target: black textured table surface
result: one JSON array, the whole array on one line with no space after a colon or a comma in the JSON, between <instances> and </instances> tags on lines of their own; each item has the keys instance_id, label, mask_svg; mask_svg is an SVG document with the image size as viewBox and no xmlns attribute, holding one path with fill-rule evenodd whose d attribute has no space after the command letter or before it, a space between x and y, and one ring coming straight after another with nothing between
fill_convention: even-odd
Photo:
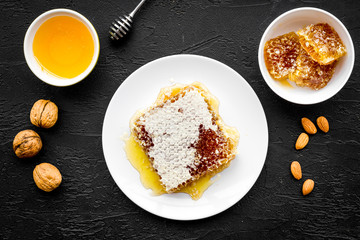
<instances>
[{"instance_id":1,"label":"black textured table surface","mask_svg":"<svg viewBox=\"0 0 360 240\"><path fill-rule=\"evenodd\" d=\"M248 0L244 1L218 0L149 0L137 16L132 33L121 44L113 44L108 37L108 28L113 18L131 11L138 1L133 0L107 1L24 1L2 0L0 4L0 119L1 158L0 165L0 239L45 239L51 237L85 239L93 238L140 239L236 239L240 238L263 239L359 239L360 235L360 81L360 66L356 61L353 72L344 88L330 100L316 105L302 106L290 103L275 95L265 83L258 68L257 55L258 45L265 29L275 18L286 11L297 7L312 6L329 11L342 21L352 36L357 58L360 51L360 3L356 1L315 1ZM269 146L265 165L256 183L245 197L228 210L210 218L188 222L168 220L152 215L137 206L122 193L111 177L106 165L101 147L102 123L107 106L115 91L130 74L141 66L157 58L179 53L189 53L211 57L228 65L242 75L257 93L267 116L269 131ZM37 79L27 66L23 53L23 41L26 30L34 19L43 12L55 8L67 8L75 10L86 16L93 24L98 32L101 46L99 61L93 72L82 82L70 87L61 88L50 86ZM31 159L19 160L12 151L12 142L15 135L22 129L32 129L37 131L43 140L45 146L38 156ZM55 127L47 130L37 128L29 122L29 112L34 102L40 98L51 99L59 106L59 119ZM43 192L35 186L32 176L33 167L42 162L52 163L59 168L63 176L63 183L58 189L50 193ZM318 133L311 138L311 143L302 151L295 151L294 143L301 130L300 119L305 116L314 120L321 115L326 116L331 124L329 134ZM302 181L297 181L291 176L289 168L292 160L301 162L303 169L303 179L310 178L315 181L315 190L305 198L301 193Z\"/></svg>"}]
</instances>

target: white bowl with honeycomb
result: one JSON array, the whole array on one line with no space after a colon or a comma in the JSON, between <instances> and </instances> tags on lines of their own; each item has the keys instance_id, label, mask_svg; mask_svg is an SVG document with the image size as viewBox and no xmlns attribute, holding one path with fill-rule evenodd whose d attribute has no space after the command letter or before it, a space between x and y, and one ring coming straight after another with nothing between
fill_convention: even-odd
<instances>
[{"instance_id":1,"label":"white bowl with honeycomb","mask_svg":"<svg viewBox=\"0 0 360 240\"><path fill-rule=\"evenodd\" d=\"M258 57L259 66L263 77L268 86L279 96L286 100L294 103L306 105L320 103L332 97L343 88L350 76L354 65L355 57L355 53L353 43L350 34L340 20L333 15L323 10L315 8L305 7L291 10L277 17L267 28L263 35L259 46ZM275 76L269 73L265 60L264 50L266 43L270 40L291 32L296 32L312 24L315 25L321 23L326 23L332 27L337 33L346 49L346 54L337 60L334 69L335 69L330 81L315 90L309 87L301 86L292 81L288 77L275 80L272 76ZM321 65L321 69L324 66L330 66L328 65Z\"/></svg>"}]
</instances>

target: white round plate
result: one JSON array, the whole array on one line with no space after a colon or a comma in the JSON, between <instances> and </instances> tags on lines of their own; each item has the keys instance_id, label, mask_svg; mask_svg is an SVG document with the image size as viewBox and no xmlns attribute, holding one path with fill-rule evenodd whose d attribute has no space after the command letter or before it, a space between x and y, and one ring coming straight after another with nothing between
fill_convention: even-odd
<instances>
[{"instance_id":1,"label":"white round plate","mask_svg":"<svg viewBox=\"0 0 360 240\"><path fill-rule=\"evenodd\" d=\"M102 141L105 159L109 170L113 178L124 194L140 207L156 215L166 218L178 220L192 220L204 218L217 214L227 209L239 201L250 189L256 181L261 171L265 161L268 145L268 131L266 119L261 103L252 88L239 74L229 67L213 59L195 55L174 55L155 60L143 66L130 75L116 91L107 109L103 125ZM203 83L220 101L219 112L226 124L237 128L240 134L240 139L238 147L238 154L229 167L220 173L221 177L212 185L208 188L200 199L196 201L192 200L189 195L182 193L166 194L159 196L153 196L151 190L144 188L140 181L139 174L130 163L127 158L124 149L123 136L130 133L129 126L129 121L136 111L147 107L154 102L161 88L171 85L175 82L189 84L195 81Z\"/></svg>"},{"instance_id":2,"label":"white round plate","mask_svg":"<svg viewBox=\"0 0 360 240\"><path fill-rule=\"evenodd\" d=\"M308 7L304 7L302 8L297 8L284 13L275 19L267 28L263 35L259 46L258 57L259 66L264 79L267 84L275 93L284 99L294 103L307 105L310 104L315 104L326 100L334 96L337 92L341 90L348 80L351 74L355 60L355 53L353 43L350 34L340 20L333 15L321 9ZM327 23L334 28L339 35L347 49L347 54L340 59L335 69L335 72L332 78L326 86L319 90L313 90L309 88L296 86L293 82L288 81L294 88L287 87L282 85L271 77L266 68L264 60L264 48L266 41L276 37L293 31L295 32L308 25L318 23Z\"/></svg>"}]
</instances>

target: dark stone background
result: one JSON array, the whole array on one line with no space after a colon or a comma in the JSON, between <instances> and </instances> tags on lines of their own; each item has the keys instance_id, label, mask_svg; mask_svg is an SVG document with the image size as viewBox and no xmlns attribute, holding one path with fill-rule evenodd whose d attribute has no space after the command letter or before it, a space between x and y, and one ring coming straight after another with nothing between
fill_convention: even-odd
<instances>
[{"instance_id":1,"label":"dark stone background","mask_svg":"<svg viewBox=\"0 0 360 240\"><path fill-rule=\"evenodd\" d=\"M360 82L360 71L359 62L355 63L353 73L345 87L335 96L326 102L310 106L296 105L283 100L273 93L263 80L258 67L257 56L258 45L265 29L279 14L296 7L313 6L329 11L343 22L352 36L358 58L360 50L360 1L319 1L243 0L149 0L137 16L132 34L124 41L116 45L111 42L108 35L109 24L117 15L129 12L137 4L138 0L96 1L41 1L1 0L0 5L0 146L1 150L0 171L0 239L66 238L87 239L97 238L136 239L236 239L240 238L263 239L353 239L360 238L360 166L359 161L360 135ZM141 209L124 196L111 177L106 166L101 145L102 123L107 106L113 94L129 74L150 61L164 56L181 53L199 54L210 57L229 65L243 76L258 94L267 115L270 135L267 159L261 174L253 188L242 200L226 211L208 219L188 222L172 221L155 216ZM97 66L88 78L74 86L63 88L50 86L37 79L27 66L23 53L23 38L28 27L37 16L48 10L61 7L73 9L85 15L94 25L99 34L101 51ZM12 149L13 136L22 129L32 129L37 131L43 139L44 147L40 154L33 159L21 160L16 158ZM29 120L29 112L34 102L40 98L51 99L59 106L59 121L53 129L44 130L32 126ZM57 166L63 174L63 182L60 188L51 193L42 192L33 184L32 173L34 166L42 162L49 162ZM313 120L320 115L327 116L331 126L328 134L319 133L312 137L307 148L298 152L294 148L294 142L301 131L300 118L306 116ZM290 174L289 167L292 160L298 160L302 165L304 179L311 178L316 182L314 192L305 198L301 194L302 181L296 181Z\"/></svg>"}]
</instances>

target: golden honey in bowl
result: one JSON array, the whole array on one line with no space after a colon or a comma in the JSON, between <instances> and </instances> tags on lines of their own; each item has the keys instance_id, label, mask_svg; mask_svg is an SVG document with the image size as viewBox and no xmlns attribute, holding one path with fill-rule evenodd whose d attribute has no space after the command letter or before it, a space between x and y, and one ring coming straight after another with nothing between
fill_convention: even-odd
<instances>
[{"instance_id":1,"label":"golden honey in bowl","mask_svg":"<svg viewBox=\"0 0 360 240\"><path fill-rule=\"evenodd\" d=\"M76 77L85 71L89 66L92 60L94 53L94 41L90 32L86 25L74 18L69 16L56 16L49 19L40 26L35 35L33 43L33 52L35 58L43 70L58 77L67 79Z\"/></svg>"}]
</instances>

